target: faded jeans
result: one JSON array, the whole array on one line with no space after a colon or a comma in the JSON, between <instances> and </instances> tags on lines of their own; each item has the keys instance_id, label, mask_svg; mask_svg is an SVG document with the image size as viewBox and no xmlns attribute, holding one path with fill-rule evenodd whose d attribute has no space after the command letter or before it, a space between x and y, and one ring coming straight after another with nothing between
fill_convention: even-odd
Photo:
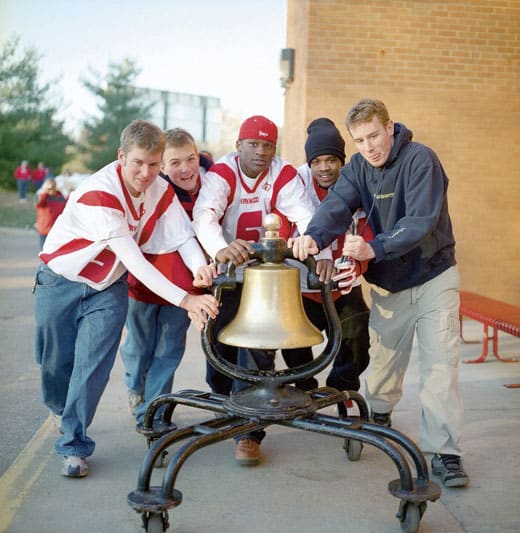
<instances>
[{"instance_id":1,"label":"faded jeans","mask_svg":"<svg viewBox=\"0 0 520 533\"><path fill-rule=\"evenodd\" d=\"M146 303L129 297L129 306L126 324L127 336L119 351L125 368L125 380L127 388L144 397L144 403L136 408L135 415L138 422L142 422L145 413L148 406L153 399L162 394L167 394L171 392L175 373L184 355L186 344L186 336L190 321L185 310L177 306Z\"/></svg>"},{"instance_id":2,"label":"faded jeans","mask_svg":"<svg viewBox=\"0 0 520 533\"><path fill-rule=\"evenodd\" d=\"M36 361L40 365L43 403L54 413L62 416L61 427L63 434L56 442L55 448L58 455L86 457L92 455L96 443L85 434L92 421L102 394L107 384L117 352L127 312L128 298L128 287L125 275L105 290L98 291L83 283L73 282L56 274L42 263L36 273L35 292L35 319L36 323L35 350Z\"/></svg>"},{"instance_id":3,"label":"faded jeans","mask_svg":"<svg viewBox=\"0 0 520 533\"><path fill-rule=\"evenodd\" d=\"M25 200L27 196L28 190L29 190L30 180L26 180L16 179L18 195L20 200Z\"/></svg>"}]
</instances>

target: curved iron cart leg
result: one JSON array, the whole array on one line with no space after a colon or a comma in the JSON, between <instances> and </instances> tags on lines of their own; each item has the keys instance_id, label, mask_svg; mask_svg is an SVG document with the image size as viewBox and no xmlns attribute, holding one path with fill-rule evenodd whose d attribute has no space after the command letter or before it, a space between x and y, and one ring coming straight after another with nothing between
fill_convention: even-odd
<instances>
[{"instance_id":1,"label":"curved iron cart leg","mask_svg":"<svg viewBox=\"0 0 520 533\"><path fill-rule=\"evenodd\" d=\"M420 521L427 507L427 501L436 501L440 495L440 489L438 485L428 480L428 471L421 452L416 447L414 443L398 432L390 428L373 428L374 424L353 423L347 419L336 419L338 423L334 424L334 418L319 415L315 415L310 419L301 419L283 422L279 424L358 441L377 447L391 458L399 473L400 478L392 481L388 484L389 493L401 500L396 515L400 522L403 533L416 533L419 529ZM412 478L410 468L403 454L397 446L402 446L413 459L417 472L417 480ZM353 429L344 426L349 423L353 425Z\"/></svg>"},{"instance_id":2,"label":"curved iron cart leg","mask_svg":"<svg viewBox=\"0 0 520 533\"><path fill-rule=\"evenodd\" d=\"M414 442L397 430L363 422L352 421L348 419L340 419L325 415L317 414L310 418L303 418L278 422L281 425L359 441L377 447L391 458L399 472L399 479L390 482L388 488L390 493L404 502L421 503L428 501L435 501L440 495L440 489L436 483L430 481L426 462L423 455ZM417 474L416 480L412 476L410 467L400 447L412 458Z\"/></svg>"},{"instance_id":3,"label":"curved iron cart leg","mask_svg":"<svg viewBox=\"0 0 520 533\"><path fill-rule=\"evenodd\" d=\"M340 417L335 417L317 413L312 416L280 422L284 425L345 438L347 456L352 460L358 460L360 455L363 442L376 446L391 456L400 474L400 478L389 482L388 489L390 493L401 500L396 516L400 521L402 530L407 533L416 532L419 528L420 520L427 506L427 501L435 501L440 495L440 487L429 479L428 467L421 451L413 440L396 430L368 422L368 407L363 397L357 392L342 392L328 387L324 387L308 393L313 396L320 409L337 403ZM345 399L352 399L357 403L360 413L360 417L346 418ZM401 450L405 452L415 468L417 477L413 480L409 467ZM349 450L348 443L359 442L360 447Z\"/></svg>"},{"instance_id":4,"label":"curved iron cart leg","mask_svg":"<svg viewBox=\"0 0 520 533\"><path fill-rule=\"evenodd\" d=\"M145 436L149 447L159 438L168 433L178 428L172 421L173 412L178 404L196 407L224 414L227 414L222 404L228 397L216 393L204 392L192 389L186 389L178 392L162 395L153 400L145 413L142 423L136 425L136 431ZM165 406L160 418L156 420L155 415L157 411L161 406Z\"/></svg>"},{"instance_id":5,"label":"curved iron cart leg","mask_svg":"<svg viewBox=\"0 0 520 533\"><path fill-rule=\"evenodd\" d=\"M318 413L313 418L322 421L324 425L330 424L332 428L341 425L370 432L377 435L380 435L395 442L408 453L414 464L417 475L418 482L429 482L429 476L427 464L422 452L414 441L402 433L392 428L388 428L380 425L368 422L368 408L364 399L358 392L340 392L333 389L325 387L311 393L314 397L318 405L318 410L334 403L340 404L342 398L353 399L357 404L360 410L360 417L352 418L334 417Z\"/></svg>"},{"instance_id":6,"label":"curved iron cart leg","mask_svg":"<svg viewBox=\"0 0 520 533\"><path fill-rule=\"evenodd\" d=\"M364 422L361 426L362 430L369 431L375 434L380 435L395 442L407 452L414 464L417 475L418 482L423 483L421 482L427 483L429 480L429 476L427 463L423 454L415 442L405 435L397 430L372 423Z\"/></svg>"},{"instance_id":7,"label":"curved iron cart leg","mask_svg":"<svg viewBox=\"0 0 520 533\"><path fill-rule=\"evenodd\" d=\"M174 488L174 483L180 469L190 455L202 448L238 435L265 428L271 422L261 422L238 418L234 416L227 416L176 430L164 435L154 442L148 451L144 459L139 473L137 489L129 493L127 499L130 506L137 512L142 514L145 527L149 516L153 514L165 514L169 508L175 507L182 503L182 493ZM195 434L199 434L183 446L173 455L164 474L162 487L151 487L150 484L154 465L162 456L167 448L171 446L176 442L189 437Z\"/></svg>"}]
</instances>

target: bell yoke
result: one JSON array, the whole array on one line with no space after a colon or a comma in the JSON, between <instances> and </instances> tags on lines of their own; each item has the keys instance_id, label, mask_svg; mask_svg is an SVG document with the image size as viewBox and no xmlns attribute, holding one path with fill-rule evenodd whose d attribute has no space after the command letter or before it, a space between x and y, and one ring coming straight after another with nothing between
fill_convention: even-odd
<instances>
[{"instance_id":1,"label":"bell yoke","mask_svg":"<svg viewBox=\"0 0 520 533\"><path fill-rule=\"evenodd\" d=\"M425 459L417 444L397 430L368 422L368 405L358 392L323 387L305 392L290 384L319 373L334 360L341 342L341 325L331 297L331 283L321 283L315 271L315 260L310 257L303 262L308 268L308 287L320 289L327 321L327 342L322 353L309 362L293 368L265 370L245 368L226 361L217 351L213 333L214 319L209 320L201 336L203 350L209 363L225 375L249 385L226 396L210 392L187 390L160 396L149 405L142 424L136 429L147 437L149 448L140 470L137 489L128 494L128 504L142 516L145 531L166 531L169 526L168 510L182 503L182 493L174 487L179 470L190 455L201 448L275 424L342 438L348 460L359 461L363 444L372 445L388 455L398 470L399 478L388 483L389 492L400 500L397 516L403 531L416 533L428 501L435 501L440 495L440 487L430 480ZM299 280L299 269L284 264L285 259L295 259L285 240L279 237L280 218L270 213L264 220L265 237L253 245L252 262L245 267L242 297L236 317L219 333L218 340L222 343L240 347L270 350L314 346L323 342L323 336L310 322L304 313ZM171 419L176 405L184 405L215 412L219 417L178 429ZM215 280L212 291L220 302L222 290L236 290L235 266L229 263L224 273ZM161 465L170 447L185 439L189 440L174 452L166 469L161 486L150 486L153 468ZM322 415L317 411L336 403L339 416ZM353 401L359 410L359 416L349 416L347 407Z\"/></svg>"}]
</instances>

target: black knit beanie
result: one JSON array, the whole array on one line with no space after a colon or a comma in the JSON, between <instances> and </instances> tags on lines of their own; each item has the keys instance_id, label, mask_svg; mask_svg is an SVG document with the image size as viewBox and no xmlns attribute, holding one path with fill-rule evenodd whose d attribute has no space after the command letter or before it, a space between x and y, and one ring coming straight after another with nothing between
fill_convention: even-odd
<instances>
[{"instance_id":1,"label":"black knit beanie","mask_svg":"<svg viewBox=\"0 0 520 533\"><path fill-rule=\"evenodd\" d=\"M321 155L333 155L338 157L344 165L345 159L345 142L333 121L327 118L318 118L311 122L307 129L308 137L305 144L306 159L309 166L313 159Z\"/></svg>"}]
</instances>

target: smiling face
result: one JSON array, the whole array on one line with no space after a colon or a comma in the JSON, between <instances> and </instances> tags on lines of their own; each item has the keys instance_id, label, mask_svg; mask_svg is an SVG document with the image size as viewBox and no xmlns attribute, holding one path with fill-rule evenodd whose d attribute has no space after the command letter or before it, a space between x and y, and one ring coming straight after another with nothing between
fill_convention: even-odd
<instances>
[{"instance_id":1,"label":"smiling face","mask_svg":"<svg viewBox=\"0 0 520 533\"><path fill-rule=\"evenodd\" d=\"M236 148L239 155L239 159L241 168L246 175L251 178L255 178L261 173L269 167L276 154L276 146L273 142L257 139L243 139L236 142Z\"/></svg>"},{"instance_id":2,"label":"smiling face","mask_svg":"<svg viewBox=\"0 0 520 533\"><path fill-rule=\"evenodd\" d=\"M151 152L141 148L134 146L125 154L120 147L118 151L118 159L121 165L121 171L123 180L132 196L137 197L148 189L158 176L161 166L162 150Z\"/></svg>"},{"instance_id":3,"label":"smiling face","mask_svg":"<svg viewBox=\"0 0 520 533\"><path fill-rule=\"evenodd\" d=\"M349 130L353 140L360 154L374 167L378 168L384 166L388 159L394 140L393 134L394 130L394 124L390 119L385 127L382 123L377 115L373 115L370 121L357 122L349 126Z\"/></svg>"},{"instance_id":4,"label":"smiling face","mask_svg":"<svg viewBox=\"0 0 520 533\"><path fill-rule=\"evenodd\" d=\"M339 177L340 171L342 164L341 160L337 156L331 155L321 155L311 160L310 165L311 170L314 177L320 186L324 188L328 188L336 183Z\"/></svg>"},{"instance_id":5,"label":"smiling face","mask_svg":"<svg viewBox=\"0 0 520 533\"><path fill-rule=\"evenodd\" d=\"M189 143L182 146L168 146L165 150L163 158L162 170L164 174L168 175L175 185L190 193L196 193L199 185L199 155L196 148L193 144Z\"/></svg>"}]
</instances>

